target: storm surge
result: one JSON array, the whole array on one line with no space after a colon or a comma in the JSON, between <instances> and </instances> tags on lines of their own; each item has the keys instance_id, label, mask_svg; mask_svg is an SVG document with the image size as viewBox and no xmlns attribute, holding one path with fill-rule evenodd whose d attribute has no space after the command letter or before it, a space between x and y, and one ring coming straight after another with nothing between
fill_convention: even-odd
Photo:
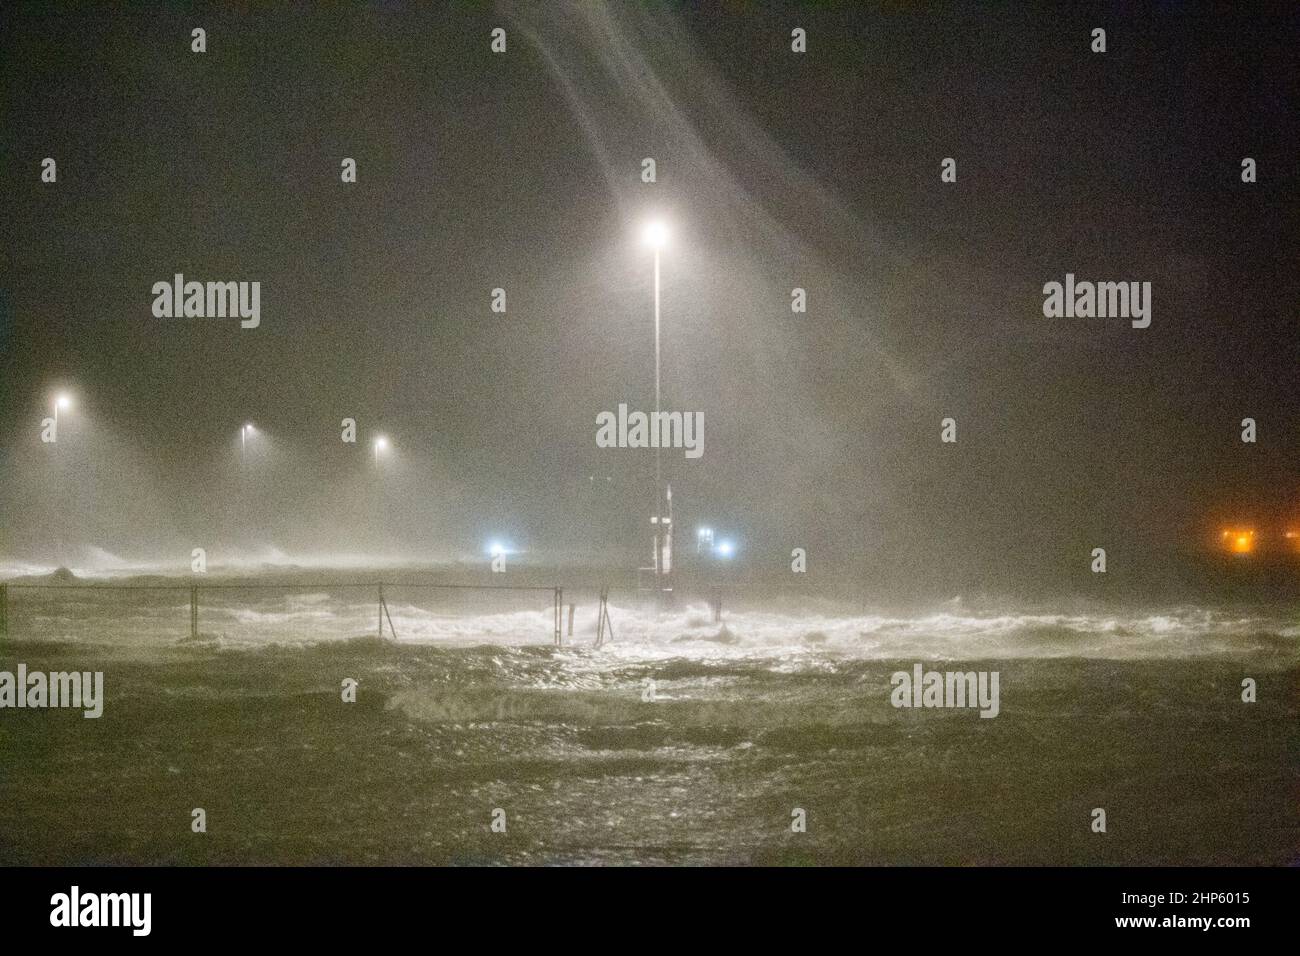
<instances>
[{"instance_id":1,"label":"storm surge","mask_svg":"<svg viewBox=\"0 0 1300 956\"><path fill-rule=\"evenodd\" d=\"M563 601L573 606L572 626L565 622L561 654L579 653L591 662L629 660L781 658L791 668L824 660L1070 658L1127 660L1200 658L1257 659L1284 665L1300 661L1300 625L1290 608L1248 606L1090 607L1071 601L1068 610L982 602L977 608L954 599L939 606L878 610L827 601L804 602L747 598L715 620L706 602L686 599L659 609L641 600L635 592L612 595L609 605L615 640L595 650L597 602L593 592L570 587ZM227 648L318 644L379 638L399 644L459 647L553 645L556 599L550 589L472 587L446 590L403 582L383 585L384 623L379 626L376 584L301 580L263 584L259 579L198 579L149 576L87 582L66 573L11 581L8 590L8 637L11 641L70 642L144 649L194 645Z\"/></svg>"},{"instance_id":2,"label":"storm surge","mask_svg":"<svg viewBox=\"0 0 1300 956\"><path fill-rule=\"evenodd\" d=\"M14 766L40 769L11 775L0 811L0 863L284 864L417 863L1229 864L1294 862L1296 735L1294 636L1255 630L1267 623L1199 612L1136 618L1029 616L805 617L738 611L717 626L700 606L663 614L614 607L615 643L596 650L580 628L563 648L519 639L534 624L527 617L469 614L454 621L397 610L398 641L367 636L323 641L163 641L127 646L14 640L0 648L0 669L103 671L104 719L36 709L6 710L0 733ZM999 672L1002 698L996 720L968 708L897 708L892 677L924 660L964 655L981 661L926 669ZM174 823L200 800L223 821L201 841ZM1089 807L1108 807L1117 839L1100 839L1087 826ZM509 839L497 839L486 824L494 807L510 817ZM792 808L808 812L808 832L791 834ZM1243 700L1243 677L1258 685L1257 703ZM317 601L300 609L319 628ZM399 638L418 618L428 632Z\"/></svg>"}]
</instances>

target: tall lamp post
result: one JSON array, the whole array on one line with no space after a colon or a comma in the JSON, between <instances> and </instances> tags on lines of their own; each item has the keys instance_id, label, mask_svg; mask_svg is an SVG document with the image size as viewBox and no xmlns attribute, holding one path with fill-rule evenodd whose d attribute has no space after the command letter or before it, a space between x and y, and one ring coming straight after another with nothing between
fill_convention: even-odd
<instances>
[{"instance_id":1,"label":"tall lamp post","mask_svg":"<svg viewBox=\"0 0 1300 956\"><path fill-rule=\"evenodd\" d=\"M58 448L59 416L60 410L67 411L71 406L71 398L65 393L60 393L55 396L53 403L54 448ZM61 522L58 527L58 560L62 563L66 557L64 549L64 527ZM56 466L54 477L56 496L61 498L62 486L62 469Z\"/></svg>"},{"instance_id":2,"label":"tall lamp post","mask_svg":"<svg viewBox=\"0 0 1300 956\"><path fill-rule=\"evenodd\" d=\"M671 568L671 517L665 513L665 497L662 480L660 442L655 441L655 503L652 523L654 530L654 570L657 590L664 590L664 577ZM655 398L652 428L659 428L661 407L660 288L660 256L668 237L667 226L661 221L653 221L644 228L644 240L654 251L654 327L655 349Z\"/></svg>"}]
</instances>

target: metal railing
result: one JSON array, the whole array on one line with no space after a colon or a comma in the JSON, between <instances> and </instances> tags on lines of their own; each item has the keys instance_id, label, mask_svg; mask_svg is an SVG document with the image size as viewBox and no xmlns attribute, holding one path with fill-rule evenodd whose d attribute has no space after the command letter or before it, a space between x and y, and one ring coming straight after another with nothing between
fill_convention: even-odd
<instances>
[{"instance_id":1,"label":"metal railing","mask_svg":"<svg viewBox=\"0 0 1300 956\"><path fill-rule=\"evenodd\" d=\"M334 605L324 604L326 614L341 605L350 613L340 620L331 618L329 623L358 635L358 612L368 602L363 599L343 600L341 593L370 590L374 595L375 636L384 639L386 621L390 638L398 638L389 606L391 593L432 592L469 595L551 593L553 644L563 645L564 589L558 586L433 583L329 581L286 583L89 584L0 583L0 637L8 638L17 629L43 631L56 626L91 631L113 624L122 628L168 632L188 599L190 639L197 641L203 636L201 615L205 607L226 612L227 620L242 625L241 614L256 614L255 601L232 603L228 598L236 592L265 592L304 596L335 595ZM328 626L321 623L324 614L312 615L310 606L279 614L281 625L301 630ZM24 615L14 613L19 591L43 597ZM77 592L97 595L89 604L72 596ZM573 614L570 607L569 632L572 636ZM487 610L500 610L500 601ZM257 631L255 622L245 628Z\"/></svg>"}]
</instances>

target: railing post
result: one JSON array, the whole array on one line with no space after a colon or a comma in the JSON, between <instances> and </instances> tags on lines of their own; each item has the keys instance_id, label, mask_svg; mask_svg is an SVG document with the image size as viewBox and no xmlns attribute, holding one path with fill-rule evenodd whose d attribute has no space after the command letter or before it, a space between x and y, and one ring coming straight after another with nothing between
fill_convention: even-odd
<instances>
[{"instance_id":1,"label":"railing post","mask_svg":"<svg viewBox=\"0 0 1300 956\"><path fill-rule=\"evenodd\" d=\"M595 644L597 648L602 647L606 640L605 636L607 631L611 641L613 637L612 622L609 617L608 608L608 595L609 589L608 585L602 585L600 593L597 632Z\"/></svg>"},{"instance_id":2,"label":"railing post","mask_svg":"<svg viewBox=\"0 0 1300 956\"><path fill-rule=\"evenodd\" d=\"M562 631L563 609L563 589L556 587L555 592L554 621L554 644L561 647L563 636Z\"/></svg>"}]
</instances>

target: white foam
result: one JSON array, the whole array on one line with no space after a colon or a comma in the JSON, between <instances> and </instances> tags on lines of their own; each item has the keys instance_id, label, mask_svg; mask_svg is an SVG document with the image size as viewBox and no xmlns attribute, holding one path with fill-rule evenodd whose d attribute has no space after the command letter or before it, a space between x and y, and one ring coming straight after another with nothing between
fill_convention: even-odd
<instances>
[{"instance_id":1,"label":"white foam","mask_svg":"<svg viewBox=\"0 0 1300 956\"><path fill-rule=\"evenodd\" d=\"M950 604L933 613L893 614L727 610L723 626L712 622L705 604L692 604L664 611L617 603L610 605L615 639L601 652L614 657L727 659L758 656L783 658L800 667L817 658L908 659L965 659L1074 657L1124 659L1267 655L1283 662L1300 657L1300 628L1286 617L1189 607L1126 615L1110 611L1091 613L961 613ZM10 591L10 627L15 639L78 640L139 645L168 644L189 638L188 599L182 592L72 590ZM213 591L200 607L200 637L206 640L251 644L312 643L375 636L378 622L374 597L359 590L344 596L323 591L266 591L253 588ZM389 634L389 618L399 643L441 645L549 645L553 638L554 618L548 595L526 598L533 606L495 611L424 607L390 595L384 629ZM595 638L594 607L579 607L577 632L565 642L574 648L590 648ZM494 601L492 593L475 595L478 602Z\"/></svg>"}]
</instances>

